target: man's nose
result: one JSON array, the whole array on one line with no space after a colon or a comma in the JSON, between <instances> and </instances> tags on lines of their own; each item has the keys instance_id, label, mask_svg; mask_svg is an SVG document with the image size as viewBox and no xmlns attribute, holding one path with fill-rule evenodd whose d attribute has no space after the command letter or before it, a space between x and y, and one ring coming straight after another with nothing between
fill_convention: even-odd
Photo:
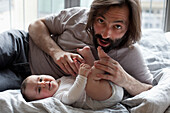
<instances>
[{"instance_id":1,"label":"man's nose","mask_svg":"<svg viewBox=\"0 0 170 113\"><path fill-rule=\"evenodd\" d=\"M102 35L102 37L105 39L109 38L111 33L111 31L109 27L107 27L103 30Z\"/></svg>"}]
</instances>

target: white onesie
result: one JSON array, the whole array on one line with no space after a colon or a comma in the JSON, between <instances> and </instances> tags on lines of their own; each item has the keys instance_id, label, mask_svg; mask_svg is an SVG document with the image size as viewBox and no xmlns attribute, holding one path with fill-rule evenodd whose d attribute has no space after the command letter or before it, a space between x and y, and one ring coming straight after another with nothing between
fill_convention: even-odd
<instances>
[{"instance_id":1,"label":"white onesie","mask_svg":"<svg viewBox=\"0 0 170 113\"><path fill-rule=\"evenodd\" d=\"M95 110L104 108L113 106L114 105L122 100L123 96L123 88L122 88L118 86L113 84L114 83L109 82L112 87L112 96L108 99L104 101L97 101L92 99L88 96L86 94L85 89L87 81L87 78L83 76L79 75L76 78L76 79L72 77L71 76L67 77L64 76L57 80L57 81L59 80L61 81L60 84L59 88L55 94L52 96L58 99L65 104L70 105L72 105L74 107L86 109L91 109Z\"/></svg>"}]
</instances>

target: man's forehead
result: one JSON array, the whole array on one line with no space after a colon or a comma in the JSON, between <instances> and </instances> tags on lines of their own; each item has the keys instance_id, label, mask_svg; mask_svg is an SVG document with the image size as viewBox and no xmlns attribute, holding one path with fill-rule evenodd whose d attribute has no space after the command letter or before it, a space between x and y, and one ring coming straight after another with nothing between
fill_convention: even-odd
<instances>
[{"instance_id":1,"label":"man's forehead","mask_svg":"<svg viewBox=\"0 0 170 113\"><path fill-rule=\"evenodd\" d=\"M97 13L97 17L101 17L107 20L108 18L109 20L107 21L112 21L114 23L119 23L119 22L123 23L127 23L129 20L129 10L127 6L124 6L120 7L116 6L114 7L110 7L107 11L99 10L98 15Z\"/></svg>"}]
</instances>

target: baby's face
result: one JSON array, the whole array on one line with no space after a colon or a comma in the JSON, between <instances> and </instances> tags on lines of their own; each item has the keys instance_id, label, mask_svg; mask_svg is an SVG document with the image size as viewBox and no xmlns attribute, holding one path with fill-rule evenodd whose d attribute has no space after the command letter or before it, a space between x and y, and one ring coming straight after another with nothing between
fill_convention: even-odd
<instances>
[{"instance_id":1,"label":"baby's face","mask_svg":"<svg viewBox=\"0 0 170 113\"><path fill-rule=\"evenodd\" d=\"M52 97L58 89L59 86L55 79L51 76L47 75L31 75L33 76L29 76L27 79L26 87L25 89L25 93L28 99L33 100L44 99L42 98Z\"/></svg>"}]
</instances>

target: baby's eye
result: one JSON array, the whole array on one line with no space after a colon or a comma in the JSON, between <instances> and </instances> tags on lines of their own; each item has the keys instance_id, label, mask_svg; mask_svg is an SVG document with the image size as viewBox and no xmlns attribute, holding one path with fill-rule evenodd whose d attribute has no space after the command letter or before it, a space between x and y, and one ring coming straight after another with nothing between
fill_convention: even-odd
<instances>
[{"instance_id":1,"label":"baby's eye","mask_svg":"<svg viewBox=\"0 0 170 113\"><path fill-rule=\"evenodd\" d=\"M41 82L42 82L42 77L38 80Z\"/></svg>"},{"instance_id":2,"label":"baby's eye","mask_svg":"<svg viewBox=\"0 0 170 113\"><path fill-rule=\"evenodd\" d=\"M120 29L122 29L122 26L120 25L115 25L115 28L119 30Z\"/></svg>"},{"instance_id":3,"label":"baby's eye","mask_svg":"<svg viewBox=\"0 0 170 113\"><path fill-rule=\"evenodd\" d=\"M40 94L41 90L41 87L38 87L38 91Z\"/></svg>"}]
</instances>

